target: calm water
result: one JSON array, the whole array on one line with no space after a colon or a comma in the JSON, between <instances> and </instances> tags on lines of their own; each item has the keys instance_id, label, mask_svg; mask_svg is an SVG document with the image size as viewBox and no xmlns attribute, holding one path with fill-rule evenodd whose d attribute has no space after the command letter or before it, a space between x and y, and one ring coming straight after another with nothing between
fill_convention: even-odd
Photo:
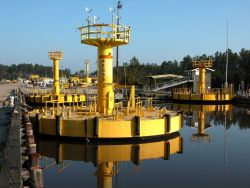
<instances>
[{"instance_id":1,"label":"calm water","mask_svg":"<svg viewBox=\"0 0 250 188\"><path fill-rule=\"evenodd\" d=\"M107 188L144 187L208 187L250 187L250 107L247 108L230 106L203 106L173 105L172 108L184 111L183 129L177 134L167 138L147 143L129 143L120 145L92 144L87 144L76 142L65 142L40 140L38 144L38 150L43 157L40 162L44 169L44 177L45 187L103 187Z\"/></svg>"}]
</instances>

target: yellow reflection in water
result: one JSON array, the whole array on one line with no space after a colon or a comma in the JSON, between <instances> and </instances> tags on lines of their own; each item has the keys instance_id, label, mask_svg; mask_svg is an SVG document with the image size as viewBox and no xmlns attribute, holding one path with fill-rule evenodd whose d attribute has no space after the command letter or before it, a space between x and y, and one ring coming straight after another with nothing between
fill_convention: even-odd
<instances>
[{"instance_id":1,"label":"yellow reflection in water","mask_svg":"<svg viewBox=\"0 0 250 188\"><path fill-rule=\"evenodd\" d=\"M156 141L152 140L148 142L143 141L143 143L137 142L116 144L116 143L101 144L97 144L89 143L85 144L77 142L61 142L49 140L38 140L38 153L46 160L44 161L52 160L51 165L50 166L47 162L45 168L56 164L61 165L59 172L63 171L66 167L70 167L69 163L65 165L65 161L73 160L74 161L83 161L87 162L91 161L96 167L97 187L110 188L112 187L112 180L113 176L119 173L122 169L122 162L129 161L133 162L139 169L140 163L144 160L161 158L169 160L171 155L178 153L182 153L183 149L183 140L178 133L159 139ZM54 163L52 159L54 159Z\"/></svg>"},{"instance_id":2,"label":"yellow reflection in water","mask_svg":"<svg viewBox=\"0 0 250 188\"><path fill-rule=\"evenodd\" d=\"M197 128L197 133L192 134L191 139L193 141L198 141L196 142L203 141L209 142L212 140L211 139L210 135L205 133L205 129L206 130L212 127L210 124L210 119L212 114L219 116L219 115L223 115L223 116L227 114L227 112L231 111L232 106L228 104L226 105L212 105L182 104L178 104L174 103L173 106L174 110L183 111L184 115L185 120L186 119L188 126L192 127Z\"/></svg>"}]
</instances>

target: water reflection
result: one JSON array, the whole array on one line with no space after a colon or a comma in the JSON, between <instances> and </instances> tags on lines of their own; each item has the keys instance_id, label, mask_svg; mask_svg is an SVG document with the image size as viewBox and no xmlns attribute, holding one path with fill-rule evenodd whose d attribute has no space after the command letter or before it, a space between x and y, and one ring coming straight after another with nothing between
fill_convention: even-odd
<instances>
[{"instance_id":1,"label":"water reflection","mask_svg":"<svg viewBox=\"0 0 250 188\"><path fill-rule=\"evenodd\" d=\"M231 105L201 105L181 104L173 104L173 109L179 111L183 111L183 123L187 126L197 129L197 133L193 133L191 136L191 140L197 142L203 141L206 142L210 143L211 141L211 136L208 134L204 131L214 127L211 125L212 119L216 121L219 117L224 118L225 122L227 117L230 113L227 113L231 111Z\"/></svg>"},{"instance_id":2,"label":"water reflection","mask_svg":"<svg viewBox=\"0 0 250 188\"><path fill-rule=\"evenodd\" d=\"M183 187L221 187L250 187L249 177L250 171L250 152L247 148L250 143L250 107L245 108L228 105L197 105L171 104L173 109L184 112L183 127L180 133L176 134L171 137L161 138L157 140L147 140L143 142L119 143L97 143L67 142L47 140L40 140L38 143L38 151L43 157L40 162L44 169L44 173L45 187L143 187L149 188L154 187ZM178 156L177 153L183 153Z\"/></svg>"},{"instance_id":3,"label":"water reflection","mask_svg":"<svg viewBox=\"0 0 250 188\"><path fill-rule=\"evenodd\" d=\"M152 159L160 159L169 160L171 155L178 153L182 153L183 149L183 141L179 134L180 133L176 133L156 140L152 140L129 143L83 143L70 141L64 142L52 140L38 140L38 152L42 157L41 163L45 169L45 170L55 165L58 167L58 172L63 173L64 169L71 168L71 162L78 161L91 162L96 168L94 175L96 176L96 184L98 188L111 188L113 184L113 177L119 173L123 170L123 163L130 161L135 165L136 165L136 169L140 168L140 164L145 160Z\"/></svg>"}]
</instances>

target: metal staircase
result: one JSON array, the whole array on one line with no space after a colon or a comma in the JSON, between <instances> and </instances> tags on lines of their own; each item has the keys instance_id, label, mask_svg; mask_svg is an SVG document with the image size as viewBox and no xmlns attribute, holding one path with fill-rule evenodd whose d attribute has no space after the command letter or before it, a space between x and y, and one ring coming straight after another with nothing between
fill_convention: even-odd
<instances>
[{"instance_id":1,"label":"metal staircase","mask_svg":"<svg viewBox=\"0 0 250 188\"><path fill-rule=\"evenodd\" d=\"M154 92L166 89L179 85L184 84L189 82L193 82L192 78L190 77L183 77L181 78L173 79L163 83L161 83L157 85L152 86L150 87L150 91L153 91Z\"/></svg>"}]
</instances>

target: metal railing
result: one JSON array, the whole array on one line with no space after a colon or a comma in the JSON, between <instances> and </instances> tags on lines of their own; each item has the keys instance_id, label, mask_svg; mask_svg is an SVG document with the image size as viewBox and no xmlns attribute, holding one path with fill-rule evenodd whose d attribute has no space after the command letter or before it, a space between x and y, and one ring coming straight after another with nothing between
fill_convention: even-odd
<instances>
[{"instance_id":1,"label":"metal railing","mask_svg":"<svg viewBox=\"0 0 250 188\"><path fill-rule=\"evenodd\" d=\"M115 103L114 106L113 111L113 115L114 119L119 119L117 118L122 117L123 111L123 103L121 102L117 102L119 103Z\"/></svg>"},{"instance_id":2,"label":"metal railing","mask_svg":"<svg viewBox=\"0 0 250 188\"><path fill-rule=\"evenodd\" d=\"M142 100L141 102L140 97L136 97L135 100L135 111L137 115L140 115L142 108Z\"/></svg>"},{"instance_id":3,"label":"metal railing","mask_svg":"<svg viewBox=\"0 0 250 188\"><path fill-rule=\"evenodd\" d=\"M130 27L112 24L93 24L95 25L90 25L82 27L79 28L79 29L81 33L81 40L84 41L90 40L93 39L101 39L99 40L106 39L110 39L114 41L129 43L130 35Z\"/></svg>"},{"instance_id":4,"label":"metal railing","mask_svg":"<svg viewBox=\"0 0 250 188\"><path fill-rule=\"evenodd\" d=\"M233 94L233 92L231 88L213 88L211 89L206 89L204 93L205 94ZM173 92L175 93L184 94L192 94L193 92L193 88L174 88Z\"/></svg>"},{"instance_id":5,"label":"metal railing","mask_svg":"<svg viewBox=\"0 0 250 188\"><path fill-rule=\"evenodd\" d=\"M208 67L212 67L212 60L211 59L203 60L199 60L195 59L192 61L193 67L205 67L203 68Z\"/></svg>"},{"instance_id":6,"label":"metal railing","mask_svg":"<svg viewBox=\"0 0 250 188\"><path fill-rule=\"evenodd\" d=\"M182 78L181 78L170 80L166 82L159 84L155 86L151 86L150 89L152 91L158 91L164 89L165 89L179 85L189 82L192 82L193 81L191 77L184 77Z\"/></svg>"},{"instance_id":7,"label":"metal railing","mask_svg":"<svg viewBox=\"0 0 250 188\"><path fill-rule=\"evenodd\" d=\"M91 97L90 100L89 108L89 112L97 112L97 97L95 96L93 97Z\"/></svg>"},{"instance_id":8,"label":"metal railing","mask_svg":"<svg viewBox=\"0 0 250 188\"><path fill-rule=\"evenodd\" d=\"M51 60L55 59L60 60L63 58L63 52L61 51L53 51L55 52L50 52L48 53L49 59L53 59Z\"/></svg>"},{"instance_id":9,"label":"metal railing","mask_svg":"<svg viewBox=\"0 0 250 188\"><path fill-rule=\"evenodd\" d=\"M147 98L145 102L145 105L148 111L149 109L149 111L153 110L153 99L151 98Z\"/></svg>"}]
</instances>

